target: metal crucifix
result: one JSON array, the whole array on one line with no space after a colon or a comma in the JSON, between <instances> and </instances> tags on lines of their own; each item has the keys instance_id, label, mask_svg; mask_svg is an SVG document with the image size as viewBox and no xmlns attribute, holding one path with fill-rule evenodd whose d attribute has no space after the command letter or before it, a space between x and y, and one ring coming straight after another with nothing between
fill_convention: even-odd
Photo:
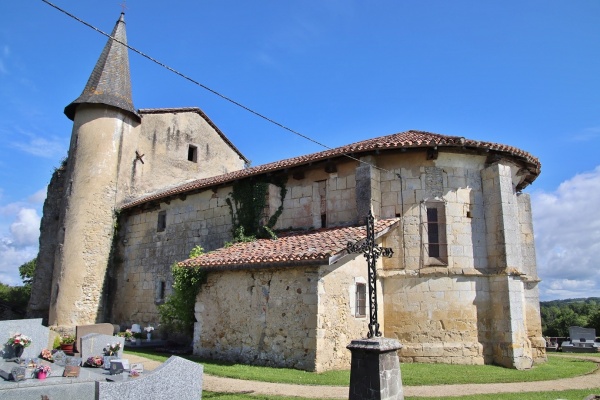
<instances>
[{"instance_id":1,"label":"metal crucifix","mask_svg":"<svg viewBox=\"0 0 600 400\"><path fill-rule=\"evenodd\" d=\"M381 256L390 258L394 254L392 249L378 246L375 244L374 223L374 218L371 211L367 217L367 226L366 224L367 234L366 241L361 244L348 242L346 250L350 253L362 253L367 261L368 267L369 299L370 317L368 338L383 336L379 330L379 324L377 321L377 316L378 308L377 304L376 281L377 277L376 268L377 259Z\"/></svg>"}]
</instances>

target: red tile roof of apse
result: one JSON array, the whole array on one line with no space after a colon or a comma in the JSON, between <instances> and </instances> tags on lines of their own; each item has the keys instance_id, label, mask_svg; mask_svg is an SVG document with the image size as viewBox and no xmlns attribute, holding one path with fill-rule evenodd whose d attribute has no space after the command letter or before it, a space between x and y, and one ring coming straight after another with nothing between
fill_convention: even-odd
<instances>
[{"instance_id":1,"label":"red tile roof of apse","mask_svg":"<svg viewBox=\"0 0 600 400\"><path fill-rule=\"evenodd\" d=\"M228 247L221 248L195 258L189 259L178 263L179 266L193 267L197 266L212 270L262 268L271 267L304 266L330 264L346 254L346 249L348 242L356 243L366 238L366 226L358 227L343 227L323 229L311 231L281 233L278 239L261 239L251 242L238 243ZM380 237L396 227L400 218L377 220L374 225L375 237Z\"/></svg>"},{"instance_id":2,"label":"red tile roof of apse","mask_svg":"<svg viewBox=\"0 0 600 400\"><path fill-rule=\"evenodd\" d=\"M123 210L135 207L149 202L156 201L221 184L227 183L252 176L275 172L316 162L353 154L400 149L435 148L439 149L448 148L492 152L524 162L531 177L528 183L532 182L540 173L541 165L538 159L527 152L514 147L501 144L473 140L462 137L444 135L420 131L409 131L370 139L328 150L278 161L213 177L192 181L167 190L148 195L132 201L122 206Z\"/></svg>"}]
</instances>

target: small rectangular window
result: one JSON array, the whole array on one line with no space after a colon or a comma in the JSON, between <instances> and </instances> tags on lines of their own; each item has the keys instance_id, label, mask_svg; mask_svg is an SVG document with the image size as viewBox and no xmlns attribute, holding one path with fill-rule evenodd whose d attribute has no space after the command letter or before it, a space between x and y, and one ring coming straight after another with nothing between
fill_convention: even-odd
<instances>
[{"instance_id":1,"label":"small rectangular window","mask_svg":"<svg viewBox=\"0 0 600 400\"><path fill-rule=\"evenodd\" d=\"M356 283L355 306L355 317L366 317L366 284L362 283Z\"/></svg>"},{"instance_id":2,"label":"small rectangular window","mask_svg":"<svg viewBox=\"0 0 600 400\"><path fill-rule=\"evenodd\" d=\"M189 145L188 150L188 161L195 162L197 162L197 147L193 145Z\"/></svg>"},{"instance_id":3,"label":"small rectangular window","mask_svg":"<svg viewBox=\"0 0 600 400\"><path fill-rule=\"evenodd\" d=\"M166 227L166 211L161 211L158 213L157 228L157 232L161 232L165 231Z\"/></svg>"},{"instance_id":4,"label":"small rectangular window","mask_svg":"<svg viewBox=\"0 0 600 400\"><path fill-rule=\"evenodd\" d=\"M439 233L438 208L429 208L428 206L427 211L428 237L428 241L429 257L440 257L440 237Z\"/></svg>"},{"instance_id":5,"label":"small rectangular window","mask_svg":"<svg viewBox=\"0 0 600 400\"><path fill-rule=\"evenodd\" d=\"M165 294L166 284L164 279L159 279L161 280L156 281L155 292L155 304L160 304L164 303L165 299Z\"/></svg>"},{"instance_id":6,"label":"small rectangular window","mask_svg":"<svg viewBox=\"0 0 600 400\"><path fill-rule=\"evenodd\" d=\"M424 221L422 221L423 229L422 242L423 240L424 265L447 265L448 261L448 256L446 236L445 202L441 201L432 201L425 204Z\"/></svg>"}]
</instances>

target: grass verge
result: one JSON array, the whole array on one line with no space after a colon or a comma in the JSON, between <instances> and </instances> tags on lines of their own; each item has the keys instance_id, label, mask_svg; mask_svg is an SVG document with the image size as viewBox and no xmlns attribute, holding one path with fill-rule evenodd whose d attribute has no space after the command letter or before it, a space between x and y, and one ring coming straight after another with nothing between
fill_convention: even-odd
<instances>
[{"instance_id":1,"label":"grass verge","mask_svg":"<svg viewBox=\"0 0 600 400\"><path fill-rule=\"evenodd\" d=\"M554 400L558 399L565 400L580 400L591 394L600 393L600 388L595 389L556 391L544 392L512 393L500 393L481 395L471 395L456 397L405 397L405 400L521 400L525 399L530 400ZM289 397L261 395L239 394L208 392L203 392L202 399L219 400L315 400L298 397Z\"/></svg>"},{"instance_id":2,"label":"grass verge","mask_svg":"<svg viewBox=\"0 0 600 400\"><path fill-rule=\"evenodd\" d=\"M401 364L403 386L459 384L528 382L568 378L589 373L596 369L596 364L592 362L563 356L550 355L547 363L535 367L530 370L522 371L489 365L482 366L435 364ZM349 371L330 371L323 373L315 373L291 369L253 366L209 360L204 360L194 357L185 357L193 361L202 363L207 374L232 378L268 382L313 385L322 385L349 386ZM163 362L170 356L141 349L139 350L127 350L126 353L133 354Z\"/></svg>"}]
</instances>

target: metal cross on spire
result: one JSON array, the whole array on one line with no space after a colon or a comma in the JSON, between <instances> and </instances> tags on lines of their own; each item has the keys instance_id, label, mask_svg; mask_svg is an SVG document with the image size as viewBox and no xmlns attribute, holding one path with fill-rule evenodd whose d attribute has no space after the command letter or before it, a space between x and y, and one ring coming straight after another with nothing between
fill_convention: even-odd
<instances>
[{"instance_id":1,"label":"metal cross on spire","mask_svg":"<svg viewBox=\"0 0 600 400\"><path fill-rule=\"evenodd\" d=\"M122 9L122 13L124 14L126 9L128 9L128 7L126 5L126 0L123 0L121 4Z\"/></svg>"},{"instance_id":2,"label":"metal cross on spire","mask_svg":"<svg viewBox=\"0 0 600 400\"><path fill-rule=\"evenodd\" d=\"M390 258L393 254L393 249L381 247L375 244L374 224L374 218L370 210L367 219L367 237L365 242L359 244L348 242L347 247L348 253L362 253L367 260L368 268L369 297L370 317L368 338L375 336L379 337L382 336L377 319L378 306L377 305L376 280L377 279L376 266L377 259L381 256Z\"/></svg>"}]
</instances>

